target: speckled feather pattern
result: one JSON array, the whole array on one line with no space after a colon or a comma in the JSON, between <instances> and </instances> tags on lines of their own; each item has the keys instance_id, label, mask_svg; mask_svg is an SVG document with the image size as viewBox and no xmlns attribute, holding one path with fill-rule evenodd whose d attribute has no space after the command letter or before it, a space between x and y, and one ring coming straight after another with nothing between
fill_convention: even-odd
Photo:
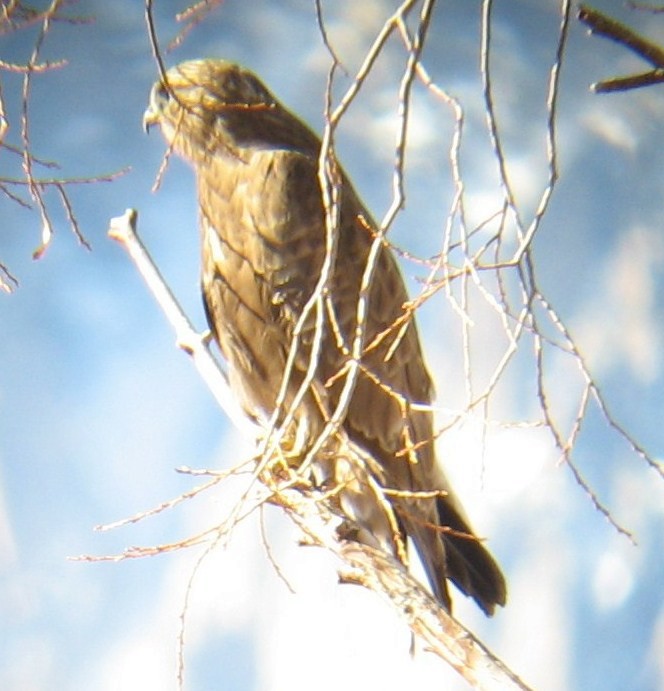
<instances>
[{"instance_id":1,"label":"speckled feather pattern","mask_svg":"<svg viewBox=\"0 0 664 691\"><path fill-rule=\"evenodd\" d=\"M168 89L158 82L153 89L145 121L160 125L169 144L193 166L197 178L202 249L202 287L209 324L229 365L232 385L249 413L270 417L284 374L295 325L319 278L325 255L325 218L318 178L319 139L308 127L284 108L252 72L222 60L197 60L180 65L168 71ZM437 598L449 609L448 577L489 614L506 599L505 581L496 562L473 534L435 458L431 413L408 408L408 403L431 403L432 381L425 366L415 323L411 320L403 330L394 329L380 344L366 352L361 363L370 374L360 372L343 426L349 438L377 461L382 485L403 490L444 490L448 495L437 499L391 498L402 529L414 540ZM304 425L309 443L313 443L338 401L344 377L329 381L344 368L355 329L359 288L372 240L373 220L342 172L337 258L328 287L331 311L325 311L323 341L314 381L296 413L297 424ZM370 294L365 337L365 345L402 317L408 296L397 264L389 249L380 250ZM341 458L324 471L349 485L341 504L371 540L395 552L394 538L383 510L360 476L350 482L348 466ZM306 323L288 388L287 406L291 403L309 365L314 324L313 315ZM416 454L402 455L407 439L418 446ZM468 537L445 532L447 527Z\"/></svg>"}]
</instances>

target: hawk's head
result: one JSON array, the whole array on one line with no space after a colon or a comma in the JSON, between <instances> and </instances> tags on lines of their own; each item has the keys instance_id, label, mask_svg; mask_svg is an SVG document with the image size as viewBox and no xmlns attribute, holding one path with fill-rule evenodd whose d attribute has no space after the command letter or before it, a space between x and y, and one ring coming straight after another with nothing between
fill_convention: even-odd
<instances>
[{"instance_id":1,"label":"hawk's head","mask_svg":"<svg viewBox=\"0 0 664 691\"><path fill-rule=\"evenodd\" d=\"M159 124L165 137L174 150L194 164L200 163L203 157L227 152L235 156L240 155L242 150L260 148L290 149L318 154L319 143L314 134L279 103L273 95L253 73L231 62L215 59L204 59L185 62L168 70L164 80L157 81L151 90L149 104L142 121L146 130L152 125Z\"/></svg>"}]
</instances>

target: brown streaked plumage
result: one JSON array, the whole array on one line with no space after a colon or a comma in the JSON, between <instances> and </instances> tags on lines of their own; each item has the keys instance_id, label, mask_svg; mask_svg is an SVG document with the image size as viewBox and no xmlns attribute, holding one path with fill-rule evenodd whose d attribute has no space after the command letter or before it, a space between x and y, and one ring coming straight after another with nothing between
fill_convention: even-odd
<instances>
[{"instance_id":1,"label":"brown streaked plumage","mask_svg":"<svg viewBox=\"0 0 664 691\"><path fill-rule=\"evenodd\" d=\"M202 288L209 324L229 365L232 385L248 413L266 419L272 414L284 374L295 325L318 280L325 255L325 222L318 177L319 137L280 104L254 74L230 62L210 59L185 62L167 72L168 87L158 81L152 89L145 125L159 124L168 143L193 166L197 178L202 246ZM362 366L342 427L349 440L374 460L371 479L342 453L335 455L327 444L325 458L315 463L318 482L344 482L339 506L358 526L358 538L398 553L395 538L384 508L370 484L406 491L441 490L441 497L387 496L402 531L414 540L436 597L449 610L448 577L489 615L507 599L504 579L495 561L474 535L435 458L431 414L424 409L432 400L432 383L424 363L415 324L411 321L405 329L393 329L377 346L365 349ZM323 339L313 382L295 412L294 433L305 451L312 446L338 402L345 377L342 373L355 330L359 289L372 239L373 220L342 172L337 258L327 289L329 299L323 315ZM407 294L396 261L388 249L379 251L366 318L365 345L402 316ZM291 404L309 365L315 318L307 320L287 389L285 409ZM411 443L417 451L401 453ZM410 403L426 404L413 410Z\"/></svg>"}]
</instances>

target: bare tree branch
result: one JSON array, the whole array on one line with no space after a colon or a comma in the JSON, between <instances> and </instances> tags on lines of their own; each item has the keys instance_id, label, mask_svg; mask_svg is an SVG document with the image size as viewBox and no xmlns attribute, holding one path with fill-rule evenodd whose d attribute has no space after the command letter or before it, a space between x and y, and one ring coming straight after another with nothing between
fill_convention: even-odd
<instances>
[{"instance_id":1,"label":"bare tree branch","mask_svg":"<svg viewBox=\"0 0 664 691\"><path fill-rule=\"evenodd\" d=\"M358 584L376 593L391 607L418 638L425 643L426 649L439 657L455 669L475 689L528 689L527 685L512 672L483 644L435 601L396 559L386 553L353 541L339 540L332 526L335 518L319 497L299 490L288 489L277 494L274 499L309 538L312 543L323 547L335 554L342 564L340 574L342 582Z\"/></svg>"},{"instance_id":2,"label":"bare tree branch","mask_svg":"<svg viewBox=\"0 0 664 691\"><path fill-rule=\"evenodd\" d=\"M137 211L128 208L123 216L111 219L109 233L111 238L121 243L132 259L169 321L175 328L178 346L192 356L195 365L219 404L236 426L245 433L252 434L256 432L255 421L250 421L245 412L240 409L235 398L231 393L227 378L208 348L208 337L197 333L180 307L136 233Z\"/></svg>"},{"instance_id":3,"label":"bare tree branch","mask_svg":"<svg viewBox=\"0 0 664 691\"><path fill-rule=\"evenodd\" d=\"M591 89L597 93L606 93L633 89L664 82L664 49L643 37L622 23L609 17L603 13L586 5L580 5L578 12L578 19L589 27L591 34L596 34L614 41L630 50L646 61L651 63L655 69L646 72L625 77L618 77L601 81L591 85ZM636 4L631 5L636 8Z\"/></svg>"},{"instance_id":4,"label":"bare tree branch","mask_svg":"<svg viewBox=\"0 0 664 691\"><path fill-rule=\"evenodd\" d=\"M394 558L339 537L347 529L333 500L339 487L322 492L311 487L305 472L316 454L324 453L329 437L342 440L353 463L370 468L373 461L346 440L341 427L359 371L372 378L363 366L361 357L390 335L400 335L423 304L441 292L459 320L466 398L462 410L444 411L448 418L429 442L478 413L482 416L484 437L490 427L540 427L548 431L554 448L592 504L618 531L633 540L631 533L616 520L578 466L574 455L590 410L599 410L608 429L617 433L642 460L663 477L664 470L613 417L570 331L538 285L532 243L547 212L558 178L556 130L558 97L571 15L571 0L560 0L557 42L541 94L547 108L541 134L546 151L542 185L529 218L520 206L509 173L509 154L495 101L502 97L492 70L492 0L482 1L481 70L486 119L502 199L487 217L471 228L466 217L466 186L459 156L465 117L460 102L434 81L421 60L435 0L405 0L383 22L350 84L335 106L332 100L332 83L341 64L326 32L321 1L315 4L319 31L332 59L328 82L325 122L318 171L325 213L326 253L316 288L297 321L274 416L260 427L263 434L258 454L222 474L197 471L211 478L190 492L112 526L143 519L208 490L228 477L243 474L247 482L244 492L223 522L186 539L169 544L136 548L103 559L135 558L197 545L206 546L189 581L191 586L201 560L218 545L227 542L235 525L269 502L280 506L307 536L309 542L326 547L342 561L342 580L361 584L386 598L415 633L477 688L526 688L521 681L443 611ZM398 34L407 52L400 82L391 204L377 228L366 227L373 235L358 300L353 337L344 341L341 328L335 332L341 350L348 356L348 365L332 378L345 378L343 393L323 432L304 459L289 457L287 432L300 399L311 385L318 362L324 318L335 324L334 308L327 294L338 239L340 170L334 154L334 137L339 124L366 83L390 38ZM406 203L403 179L408 152L406 133L410 116L412 89L416 79L450 113L454 129L447 154L455 193L441 229L440 249L435 256L422 259L388 241L388 232ZM365 343L366 300L376 266L377 252L385 245L426 271L420 292L404 305L403 314L369 343ZM206 382L210 376L217 399L239 427L257 431L256 419L249 424L241 411L236 410L224 376L218 372L205 342L176 308L167 288L151 287L172 314L180 344L193 355ZM530 359L534 399L539 408L533 419L512 422L491 419L492 405L516 355L526 350ZM474 353L477 296L502 329L504 345L480 380ZM580 389L561 416L554 406L555 383L549 382L551 352L575 366ZM134 211L114 220L112 235L126 246L150 285L163 282L141 246L139 252L130 248L140 242L122 227L136 223ZM296 397L285 411L287 386L306 324L315 324L308 368ZM151 13L151 0L145 0L148 30L160 73L165 80L163 62ZM395 524L397 519L385 498L393 491L377 485L371 488ZM183 608L179 655L179 680L183 684L184 623L188 599ZM216 3L201 2L189 8L194 22L199 10L206 12ZM600 21L600 34L613 31ZM404 409L418 402L402 401ZM412 451L405 440L403 454ZM157 180L166 167L168 151ZM633 50L644 46L632 40Z\"/></svg>"},{"instance_id":5,"label":"bare tree branch","mask_svg":"<svg viewBox=\"0 0 664 691\"><path fill-rule=\"evenodd\" d=\"M239 513L235 507L224 522L178 542L146 547L131 547L121 554L101 557L81 556L80 561L113 561L150 556L204 544L205 550L196 562L187 591L188 595L202 560L220 543L228 541L235 525L266 503L279 505L306 536L308 543L318 545L334 553L341 562L342 581L359 584L377 593L388 602L411 629L426 644L427 649L442 658L477 689L528 689L526 685L478 640L443 609L406 570L398 560L386 553L338 537L346 530L333 503L336 490L322 492L311 487L300 468L295 471L284 465L281 459L262 455L260 470L264 489L255 489L252 480L240 503L245 508ZM202 339L195 334L136 235L136 211L129 210L121 217L112 219L109 235L122 243L176 330L179 343L187 343L185 350L193 355L200 373L223 407L235 417L235 413L226 399L228 392L226 382ZM204 484L151 510L100 528L105 530L144 519L206 491L231 475L249 470L246 462L225 473L219 474L203 471L213 477ZM182 626L179 639L179 681L183 684L184 621L188 599L187 595L182 614ZM347 452L362 455L351 444Z\"/></svg>"},{"instance_id":6,"label":"bare tree branch","mask_svg":"<svg viewBox=\"0 0 664 691\"><path fill-rule=\"evenodd\" d=\"M84 237L68 192L70 185L94 183L113 180L127 171L120 171L112 174L75 178L65 176L45 178L39 175L37 167L58 168L57 163L45 161L35 155L31 138L30 113L34 77L67 66L67 59L40 61L40 54L53 25L58 23L75 24L85 24L92 21L86 17L69 15L64 12L76 0L51 0L47 7L38 9L19 1L3 3L0 12L0 35L31 29L36 32L31 51L24 64L0 61L0 75L4 72L22 74L22 87L15 100L20 100L20 146L8 142L10 127L6 105L7 94L0 83L0 152L20 156L23 175L21 179L7 175L0 175L0 191L6 199L23 207L37 210L41 221L41 241L32 254L34 259L40 258L51 242L54 232L54 223L52 219L52 202L46 195L50 188L54 190L62 205L70 228L83 247L90 250L90 245ZM17 285L17 281L5 266L0 263L0 288L8 291ZM18 194L13 190L17 187L25 189L30 198Z\"/></svg>"}]
</instances>

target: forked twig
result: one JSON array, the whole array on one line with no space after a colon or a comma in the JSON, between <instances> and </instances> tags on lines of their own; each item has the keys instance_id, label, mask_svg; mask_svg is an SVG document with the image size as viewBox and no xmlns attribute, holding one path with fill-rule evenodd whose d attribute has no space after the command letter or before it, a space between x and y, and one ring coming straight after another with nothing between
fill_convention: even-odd
<instances>
[{"instance_id":1,"label":"forked twig","mask_svg":"<svg viewBox=\"0 0 664 691\"><path fill-rule=\"evenodd\" d=\"M301 475L288 471L283 482L271 481L268 490L254 496L249 506L239 516L233 508L227 519L220 524L181 541L149 547L131 548L119 555L104 557L78 557L84 561L118 560L144 557L205 544L204 552L198 557L190 578L181 617L182 622L178 642L178 680L183 685L184 663L185 619L191 588L202 561L222 541L228 540L235 525L267 502L280 506L302 531L310 543L323 547L335 554L341 562L340 572L343 582L359 584L375 592L390 604L415 634L423 640L429 650L443 659L477 689L529 689L526 685L513 673L472 634L441 608L432 596L413 578L396 558L384 552L341 539L338 533L339 517L330 502L337 492L322 493L301 482ZM192 355L202 376L229 415L235 415L233 408L227 408L228 386L215 361L208 364L206 359L211 358L204 339L194 333L136 234L136 211L128 210L123 216L112 220L109 235L120 242L129 254L178 333L178 342L188 344L184 349ZM125 524L159 512L217 484L222 477L213 476L211 480L179 498L117 524ZM375 491L386 504L385 493L376 483ZM363 454L350 446L349 453ZM252 423L248 429L256 430Z\"/></svg>"},{"instance_id":2,"label":"forked twig","mask_svg":"<svg viewBox=\"0 0 664 691\"><path fill-rule=\"evenodd\" d=\"M606 93L633 89L664 82L664 49L643 37L622 23L587 5L580 5L577 15L578 19L589 27L589 32L609 39L627 48L652 65L654 69L644 72L624 77L616 77L591 84L591 89L597 93Z\"/></svg>"},{"instance_id":3,"label":"forked twig","mask_svg":"<svg viewBox=\"0 0 664 691\"><path fill-rule=\"evenodd\" d=\"M339 541L333 528L334 517L316 496L289 489L279 493L280 505L313 543L324 547L341 561L341 575L343 582L358 584L376 593L387 602L417 637L425 643L427 650L444 660L456 670L473 688L489 690L526 690L530 688L510 670L478 639L440 606L395 558L385 552L351 541Z\"/></svg>"}]
</instances>

